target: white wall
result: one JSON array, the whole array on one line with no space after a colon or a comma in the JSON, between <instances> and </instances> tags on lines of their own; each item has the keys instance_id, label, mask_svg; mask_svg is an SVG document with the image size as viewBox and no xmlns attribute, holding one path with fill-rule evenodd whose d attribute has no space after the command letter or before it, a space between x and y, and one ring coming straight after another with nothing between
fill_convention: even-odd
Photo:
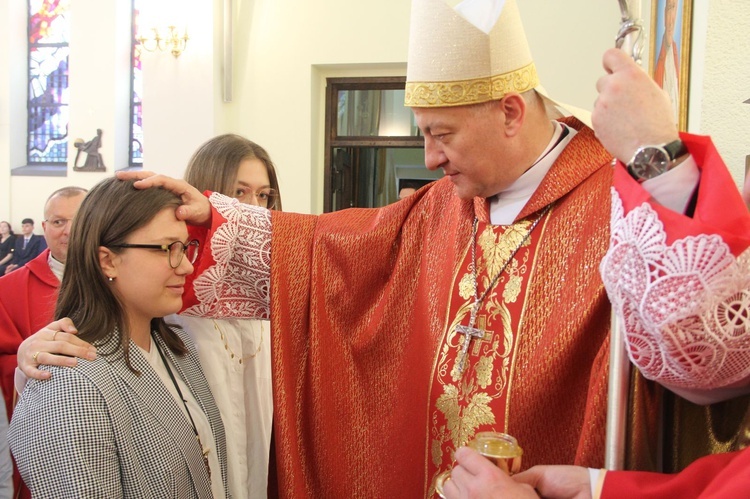
<instances>
[{"instance_id":1,"label":"white wall","mask_svg":"<svg viewBox=\"0 0 750 499\"><path fill-rule=\"evenodd\" d=\"M191 153L203 142L217 133L232 132L242 134L266 147L278 165L285 209L303 212L322 212L324 91L325 77L405 74L410 4L407 0L364 2L357 0L233 0L233 102L222 102L222 0L186 0L181 11L188 13L190 39L187 49L177 60L169 54L153 53L144 55L144 117L146 168L180 176ZM750 3L745 0L712 0L695 0L694 15L698 27L694 30L690 130L712 134L739 181L745 154L750 154L749 104L737 104L750 97L750 58L748 52ZM613 44L620 17L617 0L568 0L564 2L545 0L519 0L519 6L542 82L554 98L589 109L596 97L595 83L601 72L601 54ZM71 83L84 82L85 103L71 124L71 138L90 139L102 122L105 126L103 154L110 175L119 147L114 137L126 123L119 118L119 89L128 82L118 68L127 63L119 36L129 28L129 18L110 4L130 3L77 0L71 3L75 24L86 28L71 41ZM24 16L25 0L0 1L0 88L0 219L9 219L17 226L25 215L41 219L41 202L52 189L73 183L88 187L100 179L98 174L70 172L67 178L10 177L9 167L19 166L10 151L16 145L14 111L19 106L18 83L10 81L20 65L25 65L25 54L19 55L9 40L26 32L10 19L16 10ZM644 0L642 12L648 26L651 2ZM25 74L21 72L20 89L25 93Z\"/></svg>"},{"instance_id":2,"label":"white wall","mask_svg":"<svg viewBox=\"0 0 750 499\"><path fill-rule=\"evenodd\" d=\"M0 220L14 220L11 216L14 205L24 193L11 191L10 168L25 163L26 112L26 51L10 50L26 39L26 1L0 1ZM19 214L15 219L15 225L20 231L20 220L28 215Z\"/></svg>"},{"instance_id":3,"label":"white wall","mask_svg":"<svg viewBox=\"0 0 750 499\"><path fill-rule=\"evenodd\" d=\"M130 17L129 2L103 2L95 0L75 0L70 7L71 31L69 65L70 121L68 131L69 137L67 178L59 179L60 185L77 185L88 188L112 174L114 170L127 166L128 154L130 93L130 25L120 21ZM72 144L77 139L88 141L95 137L97 129L103 129L101 152L107 172L79 172L72 170L78 150ZM14 189L22 189L37 182L40 177L25 177L13 176ZM86 155L82 152L77 165L83 165ZM49 192L41 191L42 203ZM29 199L28 203L36 203L37 199Z\"/></svg>"},{"instance_id":4,"label":"white wall","mask_svg":"<svg viewBox=\"0 0 750 499\"><path fill-rule=\"evenodd\" d=\"M169 52L143 52L141 57L144 79L143 108L144 152L144 168L180 178L192 153L196 148L221 130L224 117L220 102L220 86L219 67L221 46L217 26L221 21L221 11L216 12L220 1L192 0L162 0L158 2L144 2L144 12L147 17L151 14L149 10L161 3L163 8L153 14L157 23L162 25L168 22L187 25L189 40L183 53L176 58Z\"/></svg>"},{"instance_id":5,"label":"white wall","mask_svg":"<svg viewBox=\"0 0 750 499\"><path fill-rule=\"evenodd\" d=\"M237 49L235 88L235 121L240 132L267 148L279 169L285 209L306 212L322 212L323 162L324 86L326 77L343 76L405 75L410 2L405 0L381 0L377 2L365 2L354 0L325 0L313 2L286 0L239 1L235 45Z\"/></svg>"},{"instance_id":6,"label":"white wall","mask_svg":"<svg viewBox=\"0 0 750 499\"><path fill-rule=\"evenodd\" d=\"M248 23L238 30L247 41L235 38L240 68L235 79L237 111L242 114L234 122L238 130L267 148L279 168L285 209L306 212L322 212L323 202L324 85L327 77L352 76L405 75L410 9L410 2L403 0L384 0L377 2L363 2L347 0L325 0L311 3L288 0L258 0L240 2L238 24ZM605 48L611 45L618 26L619 12L616 2L609 4L579 0L552 3L547 0L521 0L519 4L543 83L555 98L589 108L595 97L594 83L600 72L600 57ZM568 79L569 70L559 70L561 60L570 59L570 54L561 49L560 37L569 39L579 53L575 58L576 78ZM604 23L593 23L590 31L571 30L563 23L553 24L550 19L567 19L569 24L582 15L609 20ZM544 16L536 15L541 9L546 11Z\"/></svg>"},{"instance_id":7,"label":"white wall","mask_svg":"<svg viewBox=\"0 0 750 499\"><path fill-rule=\"evenodd\" d=\"M750 98L750 3L745 0L711 0L707 15L702 18L708 21L706 28L709 35L705 42L704 68L702 74L702 84L696 91L702 98L696 102L691 102L691 109L701 109L695 129L712 136L727 165L738 183L744 178L746 158L750 153L750 104L743 103ZM707 4L709 0L703 0L698 4Z\"/></svg>"},{"instance_id":8,"label":"white wall","mask_svg":"<svg viewBox=\"0 0 750 499\"><path fill-rule=\"evenodd\" d=\"M613 45L620 21L620 11L616 0L567 0L563 2L544 0L517 0L519 6L530 47L540 78L541 83L552 97L561 102L590 110L596 97L595 82L603 73L601 59L604 51Z\"/></svg>"},{"instance_id":9,"label":"white wall","mask_svg":"<svg viewBox=\"0 0 750 499\"><path fill-rule=\"evenodd\" d=\"M10 0L2 3L1 9L7 9L8 15L0 17L8 29L0 42L0 54L7 53L8 63L0 70L5 76L0 82L0 190L4 202L0 206L0 219L9 220L16 231L20 230L20 221L28 216L35 220L35 232L42 234L43 206L48 194L61 187L73 185L89 188L114 171L127 165L128 145L130 54L130 13L129 2L101 2L97 0L77 0L70 5L71 32L69 65L70 115L67 177L11 176L10 170L26 164L26 131L27 51L17 49L25 44L27 5L26 0ZM72 141L76 139L89 140L95 136L97 128L104 130L101 150L107 172L74 172L73 167L76 151ZM83 164L84 154L78 163ZM7 189L9 196L2 195Z\"/></svg>"}]
</instances>

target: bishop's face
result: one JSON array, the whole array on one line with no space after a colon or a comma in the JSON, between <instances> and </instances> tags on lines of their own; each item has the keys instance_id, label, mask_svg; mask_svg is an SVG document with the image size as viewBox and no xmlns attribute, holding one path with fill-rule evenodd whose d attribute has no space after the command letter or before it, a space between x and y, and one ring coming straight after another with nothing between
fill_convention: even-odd
<instances>
[{"instance_id":1,"label":"bishop's face","mask_svg":"<svg viewBox=\"0 0 750 499\"><path fill-rule=\"evenodd\" d=\"M507 188L521 175L517 166L512 164L508 150L509 142L504 132L505 115L497 100L489 103L467 106L428 108L412 108L416 121L425 138L425 164L428 170L442 169L444 174L449 177L455 186L457 195L463 199L471 199L477 196L488 198L495 195Z\"/></svg>"}]
</instances>

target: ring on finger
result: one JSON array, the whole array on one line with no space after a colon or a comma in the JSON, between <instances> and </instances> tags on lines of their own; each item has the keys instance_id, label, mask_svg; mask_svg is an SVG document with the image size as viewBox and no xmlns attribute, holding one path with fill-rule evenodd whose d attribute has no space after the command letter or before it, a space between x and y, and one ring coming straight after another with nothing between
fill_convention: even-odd
<instances>
[{"instance_id":1,"label":"ring on finger","mask_svg":"<svg viewBox=\"0 0 750 499\"><path fill-rule=\"evenodd\" d=\"M32 360L33 362L37 362L37 359L38 355L42 352L38 351L32 355Z\"/></svg>"},{"instance_id":2,"label":"ring on finger","mask_svg":"<svg viewBox=\"0 0 750 499\"><path fill-rule=\"evenodd\" d=\"M53 337L52 335L51 341L55 341L56 335L57 335L59 331L55 331L54 333L53 331Z\"/></svg>"}]
</instances>

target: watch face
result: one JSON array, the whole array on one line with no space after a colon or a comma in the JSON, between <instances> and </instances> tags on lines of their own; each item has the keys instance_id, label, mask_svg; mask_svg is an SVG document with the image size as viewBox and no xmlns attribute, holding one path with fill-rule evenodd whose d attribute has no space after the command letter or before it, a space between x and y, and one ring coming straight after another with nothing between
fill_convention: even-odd
<instances>
[{"instance_id":1,"label":"watch face","mask_svg":"<svg viewBox=\"0 0 750 499\"><path fill-rule=\"evenodd\" d=\"M631 174L642 180L647 180L655 177L667 171L670 160L667 152L662 147L654 146L640 148L636 153L629 167Z\"/></svg>"}]
</instances>

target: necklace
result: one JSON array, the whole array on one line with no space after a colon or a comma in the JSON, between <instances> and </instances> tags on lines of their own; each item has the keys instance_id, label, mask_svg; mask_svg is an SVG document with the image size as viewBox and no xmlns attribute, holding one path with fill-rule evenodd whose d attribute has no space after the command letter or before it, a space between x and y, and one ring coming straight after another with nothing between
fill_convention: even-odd
<instances>
[{"instance_id":1,"label":"necklace","mask_svg":"<svg viewBox=\"0 0 750 499\"><path fill-rule=\"evenodd\" d=\"M473 224L472 239L472 259L474 290L474 302L471 308L469 322L468 326L460 325L456 327L456 333L465 335L459 358L457 362L457 371L460 377L464 370L468 352L472 339L477 338L483 338L485 334L484 330L474 327L478 312L484 300L490 291L495 285L507 267L513 259L515 255L526 242L534 229L545 215L551 210L551 204L545 208L533 222L520 242L511 253L506 261L500 269L491 280L481 297L478 292L478 277L476 255L478 218L475 216Z\"/></svg>"},{"instance_id":2,"label":"necklace","mask_svg":"<svg viewBox=\"0 0 750 499\"><path fill-rule=\"evenodd\" d=\"M153 343L156 347L175 388L179 397L182 401L192 427L193 431L202 453L202 457L208 476L210 483L211 477L211 471L208 459L208 453L210 452L210 448L204 447L202 443L196 426L189 409L186 401L176 380L171 368L160 347L157 341L154 339Z\"/></svg>"},{"instance_id":3,"label":"necklace","mask_svg":"<svg viewBox=\"0 0 750 499\"><path fill-rule=\"evenodd\" d=\"M243 362L250 359L255 358L261 349L262 345L264 330L262 321L260 321L260 327L261 331L260 340L257 348L255 352L251 354L241 357L235 354L229 345L226 335L222 329L216 321L217 320L212 320L215 330L219 333L220 337L224 344L225 349L228 353L231 359L237 358L239 364L243 364Z\"/></svg>"}]
</instances>

